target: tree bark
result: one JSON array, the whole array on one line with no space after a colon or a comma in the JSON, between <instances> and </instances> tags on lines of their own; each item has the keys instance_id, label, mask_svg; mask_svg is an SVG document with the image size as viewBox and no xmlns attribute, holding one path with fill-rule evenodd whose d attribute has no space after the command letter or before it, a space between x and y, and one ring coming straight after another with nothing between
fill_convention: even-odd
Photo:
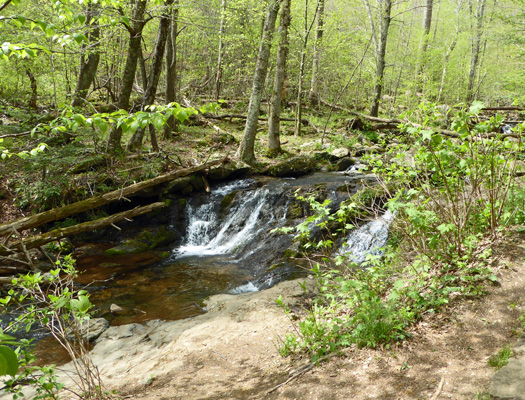
<instances>
[{"instance_id":1,"label":"tree bark","mask_svg":"<svg viewBox=\"0 0 525 400\"><path fill-rule=\"evenodd\" d=\"M143 111L148 106L154 103L161 74L167 36L168 31L170 24L170 16L167 10L172 5L174 0L167 0L164 5L166 8L163 13L159 23L158 33L152 62L152 67L148 81L148 85L143 99L142 106ZM144 130L139 128L135 132L129 142L127 148L130 151L138 151L141 149L142 145ZM158 147L155 134L155 130L153 126L149 126L153 148L157 147L156 151L158 151Z\"/></svg>"},{"instance_id":2,"label":"tree bark","mask_svg":"<svg viewBox=\"0 0 525 400\"><path fill-rule=\"evenodd\" d=\"M58 220L89 210L102 206L111 202L117 201L132 195L140 191L183 176L189 175L226 162L227 158L210 162L194 167L172 171L149 180L137 183L124 188L62 207L54 209L6 223L0 225L0 237L12 234L14 230L20 232L24 230L34 228L49 222Z\"/></svg>"},{"instance_id":3,"label":"tree bark","mask_svg":"<svg viewBox=\"0 0 525 400\"><path fill-rule=\"evenodd\" d=\"M94 3L88 3L86 13L86 26L91 28L88 34L89 44L84 50L88 52L87 61L83 53L82 55L79 75L76 88L73 95L72 106L75 107L81 106L86 100L89 88L93 83L95 79L100 59L99 47L100 31L100 27L97 20L92 24L93 18L97 18L100 13L100 6Z\"/></svg>"},{"instance_id":4,"label":"tree bark","mask_svg":"<svg viewBox=\"0 0 525 400\"><path fill-rule=\"evenodd\" d=\"M474 96L474 85L477 67L478 67L481 43L483 32L484 19L486 0L478 0L476 10L476 14L475 16L476 22L474 35L472 39L472 51L470 67L468 81L466 101L471 102Z\"/></svg>"},{"instance_id":5,"label":"tree bark","mask_svg":"<svg viewBox=\"0 0 525 400\"><path fill-rule=\"evenodd\" d=\"M177 45L178 27L179 5L179 0L176 0L172 9L171 21L166 46L166 91L165 95L166 99L166 103L176 102L178 97L177 94L178 79L177 66ZM177 121L174 116L170 116L164 128L164 137L168 138L171 133L177 129Z\"/></svg>"},{"instance_id":6,"label":"tree bark","mask_svg":"<svg viewBox=\"0 0 525 400\"><path fill-rule=\"evenodd\" d=\"M26 67L25 70L26 74L28 77L30 81L31 91L31 97L28 106L32 109L36 109L37 107L38 92L37 91L37 82L35 76L34 76L30 67Z\"/></svg>"},{"instance_id":7,"label":"tree bark","mask_svg":"<svg viewBox=\"0 0 525 400\"><path fill-rule=\"evenodd\" d=\"M309 101L312 106L317 106L319 102L319 78L320 58L322 39L324 31L324 10L325 0L319 0L317 12L317 18L316 39L314 45L314 50L312 66L312 72L311 85L309 95Z\"/></svg>"},{"instance_id":8,"label":"tree bark","mask_svg":"<svg viewBox=\"0 0 525 400\"><path fill-rule=\"evenodd\" d=\"M251 164L255 163L255 158L254 147L257 130L257 122L260 110L259 109L264 88L267 71L273 33L275 28L275 24L280 5L281 0L271 0L269 5L264 24L262 36L253 80L252 91L249 104L246 123L243 138L237 151L236 156L246 163Z\"/></svg>"},{"instance_id":9,"label":"tree bark","mask_svg":"<svg viewBox=\"0 0 525 400\"><path fill-rule=\"evenodd\" d=\"M380 36L379 47L377 55L377 59L375 83L375 87L370 115L378 117L379 105L384 84L383 80L384 76L386 49L389 29L391 21L391 13L393 0L381 0L380 7L381 5L381 15Z\"/></svg>"},{"instance_id":10,"label":"tree bark","mask_svg":"<svg viewBox=\"0 0 525 400\"><path fill-rule=\"evenodd\" d=\"M15 251L20 251L24 248L29 249L39 247L51 242L84 232L91 231L110 225L127 218L131 218L142 215L165 206L166 204L162 202L158 202L145 206L139 207L112 215L108 217L99 219L94 221L90 221L65 228L59 228L36 236L30 237L24 240L10 244L9 247L0 247L0 256L5 256Z\"/></svg>"},{"instance_id":11,"label":"tree bark","mask_svg":"<svg viewBox=\"0 0 525 400\"><path fill-rule=\"evenodd\" d=\"M457 15L457 19L455 35L445 54L443 61L443 66L440 85L438 90L437 103L441 100L443 89L447 71L448 62L452 53L456 46L459 35L460 23L460 12L463 4L463 0L458 0L458 6L456 10Z\"/></svg>"},{"instance_id":12,"label":"tree bark","mask_svg":"<svg viewBox=\"0 0 525 400\"><path fill-rule=\"evenodd\" d=\"M131 93L136 72L138 59L141 53L141 49L142 31L145 24L144 17L147 1L145 0L136 0L132 19L133 21L131 26L126 26L129 32L130 36L126 61L117 105L119 109L128 110ZM108 152L112 153L121 149L122 128L115 128L111 130L108 140Z\"/></svg>"},{"instance_id":13,"label":"tree bark","mask_svg":"<svg viewBox=\"0 0 525 400\"><path fill-rule=\"evenodd\" d=\"M432 20L433 6L433 0L426 0L424 12L423 25L423 35L419 51L419 58L416 73L416 92L423 92L423 75L426 62L427 53L428 45L430 37L430 32Z\"/></svg>"},{"instance_id":14,"label":"tree bark","mask_svg":"<svg viewBox=\"0 0 525 400\"><path fill-rule=\"evenodd\" d=\"M270 107L269 124L269 154L272 158L282 152L280 141L280 118L283 96L284 84L286 73L286 64L289 47L288 35L288 31L291 21L291 0L283 0L282 7L280 13L280 23L278 32L279 38L279 44L277 52L276 70Z\"/></svg>"},{"instance_id":15,"label":"tree bark","mask_svg":"<svg viewBox=\"0 0 525 400\"><path fill-rule=\"evenodd\" d=\"M219 33L219 41L217 63L216 71L215 88L215 98L217 102L219 100L220 94L222 75L223 52L224 48L223 38L225 29L226 0L221 0L220 22Z\"/></svg>"}]
</instances>

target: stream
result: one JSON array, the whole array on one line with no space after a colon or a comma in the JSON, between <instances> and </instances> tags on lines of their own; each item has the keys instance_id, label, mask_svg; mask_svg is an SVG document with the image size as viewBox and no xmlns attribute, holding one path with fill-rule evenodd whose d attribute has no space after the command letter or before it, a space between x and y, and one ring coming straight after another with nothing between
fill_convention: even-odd
<instances>
[{"instance_id":1,"label":"stream","mask_svg":"<svg viewBox=\"0 0 525 400\"><path fill-rule=\"evenodd\" d=\"M167 229L177 229L183 232L182 239L165 250L163 259L157 250L116 256L104 256L104 251L115 244L109 243L91 243L81 245L90 249L87 253L76 255L79 273L78 284L87 285L93 303L100 312L113 326L131 323L143 323L154 319L175 320L195 316L206 312L202 301L212 295L224 293L238 294L266 289L283 280L297 278L306 274L306 270L283 255L292 244L292 236L270 233L273 229L297 223L302 220L288 215L297 189L312 188L331 200L330 208L334 210L361 187L364 180L373 181L375 177L358 174L351 176L333 172L316 174L296 179L253 178L218 184L211 189L211 193L199 195L187 199L184 215L172 215ZM338 250L339 254L347 253L352 260L359 263L365 260L367 254L380 252L379 248L386 242L389 224L393 217L387 214L354 230ZM45 338L37 348L37 353L46 355L45 362L61 363L63 356L56 354L56 344ZM112 305L121 307L122 311L114 313L109 312Z\"/></svg>"}]
</instances>

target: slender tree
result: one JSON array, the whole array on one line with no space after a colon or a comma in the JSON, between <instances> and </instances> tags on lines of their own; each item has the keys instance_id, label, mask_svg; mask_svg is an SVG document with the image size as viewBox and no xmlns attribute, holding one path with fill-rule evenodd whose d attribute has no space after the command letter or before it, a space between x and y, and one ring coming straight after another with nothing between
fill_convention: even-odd
<instances>
[{"instance_id":1,"label":"slender tree","mask_svg":"<svg viewBox=\"0 0 525 400\"><path fill-rule=\"evenodd\" d=\"M146 89L142 104L142 109L154 103L156 97L157 89L160 78L164 56L168 30L170 26L170 10L174 0L166 0L164 4L165 8L159 23L158 32L154 52L152 59L152 65L150 74L148 78L148 85ZM144 129L137 129L130 140L127 147L131 151L139 151L142 146L143 137L144 133ZM154 127L150 126L151 141L155 151L159 151Z\"/></svg>"},{"instance_id":2,"label":"slender tree","mask_svg":"<svg viewBox=\"0 0 525 400\"><path fill-rule=\"evenodd\" d=\"M86 98L89 87L92 85L95 79L100 59L99 45L100 35L100 27L97 20L100 13L100 7L98 4L89 2L86 9L86 26L89 27L89 31L88 36L89 44L84 50L81 56L79 74L75 91L73 95L72 106L78 106L82 105ZM87 58L84 56L87 51Z\"/></svg>"},{"instance_id":3,"label":"slender tree","mask_svg":"<svg viewBox=\"0 0 525 400\"><path fill-rule=\"evenodd\" d=\"M171 21L166 46L166 103L169 103L177 101L178 74L177 71L177 43L178 29L179 7L179 0L175 0L172 9ZM164 128L164 137L167 138L176 128L177 124L174 116L170 116Z\"/></svg>"},{"instance_id":4,"label":"slender tree","mask_svg":"<svg viewBox=\"0 0 525 400\"><path fill-rule=\"evenodd\" d=\"M283 0L282 7L280 13L280 21L278 33L279 37L279 44L277 52L276 70L275 75L271 101L270 107L269 126L269 156L272 157L277 155L282 152L280 141L280 116L283 98L284 84L286 73L286 64L289 47L288 32L291 21L291 0Z\"/></svg>"},{"instance_id":5,"label":"slender tree","mask_svg":"<svg viewBox=\"0 0 525 400\"><path fill-rule=\"evenodd\" d=\"M281 0L270 0L268 7L262 32L262 36L255 68L252 88L243 138L237 151L236 156L242 160L250 164L255 162L255 158L254 147L257 130L260 108L267 72L273 34Z\"/></svg>"},{"instance_id":6,"label":"slender tree","mask_svg":"<svg viewBox=\"0 0 525 400\"><path fill-rule=\"evenodd\" d=\"M378 116L379 106L384 83L384 73L386 62L385 60L388 35L391 19L391 13L393 2L393 0L380 0L380 15L381 21L380 25L379 46L376 57L376 68L375 85L370 115L373 116Z\"/></svg>"},{"instance_id":7,"label":"slender tree","mask_svg":"<svg viewBox=\"0 0 525 400\"><path fill-rule=\"evenodd\" d=\"M427 51L430 38L430 32L432 20L433 6L433 0L426 0L425 5L424 11L423 26L423 38L422 36L419 52L419 58L416 71L416 92L423 92L423 77L426 61L427 55Z\"/></svg>"},{"instance_id":8,"label":"slender tree","mask_svg":"<svg viewBox=\"0 0 525 400\"><path fill-rule=\"evenodd\" d=\"M319 76L320 58L322 41L324 30L324 16L325 0L319 0L316 16L317 20L316 35L316 39L314 43L314 50L312 66L312 74L310 90L309 95L309 100L311 104L315 106L319 103Z\"/></svg>"},{"instance_id":9,"label":"slender tree","mask_svg":"<svg viewBox=\"0 0 525 400\"><path fill-rule=\"evenodd\" d=\"M117 105L119 109L128 110L132 88L136 72L138 59L141 53L141 48L142 32L146 22L144 18L147 0L136 0L133 13L132 24L124 24L130 35L126 62L123 74ZM116 128L110 131L107 148L108 152L115 152L121 148L122 128Z\"/></svg>"},{"instance_id":10,"label":"slender tree","mask_svg":"<svg viewBox=\"0 0 525 400\"><path fill-rule=\"evenodd\" d=\"M473 35L471 42L471 58L468 81L466 100L468 102L472 102L474 95L474 83L480 57L481 42L484 29L485 10L486 0L477 0L475 15L475 25Z\"/></svg>"}]
</instances>

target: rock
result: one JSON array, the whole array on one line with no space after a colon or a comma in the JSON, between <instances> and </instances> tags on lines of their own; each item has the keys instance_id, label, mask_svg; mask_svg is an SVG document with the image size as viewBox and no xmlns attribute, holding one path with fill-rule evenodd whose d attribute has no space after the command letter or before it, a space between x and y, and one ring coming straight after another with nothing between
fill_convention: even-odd
<instances>
[{"instance_id":1,"label":"rock","mask_svg":"<svg viewBox=\"0 0 525 400\"><path fill-rule=\"evenodd\" d=\"M94 341L104 332L109 328L110 324L105 318L96 318L92 319L81 321L79 333L85 341L90 342ZM74 340L75 338L73 334L69 332L68 337L69 340Z\"/></svg>"},{"instance_id":2,"label":"rock","mask_svg":"<svg viewBox=\"0 0 525 400\"><path fill-rule=\"evenodd\" d=\"M511 358L506 366L497 371L493 377L489 389L489 394L494 397L504 399L525 400L525 381L523 378L525 375L525 338L520 338L513 350L513 352L516 358Z\"/></svg>"},{"instance_id":3,"label":"rock","mask_svg":"<svg viewBox=\"0 0 525 400\"><path fill-rule=\"evenodd\" d=\"M188 176L184 176L186 177L181 177L173 180L169 182L163 187L162 192L165 193L175 193L186 192L188 191L188 186L191 186L191 178ZM192 189L189 190L191 192Z\"/></svg>"},{"instance_id":4,"label":"rock","mask_svg":"<svg viewBox=\"0 0 525 400\"><path fill-rule=\"evenodd\" d=\"M116 304L115 305L114 303L110 305L110 311L112 314L116 314L120 313L124 311L124 309Z\"/></svg>"},{"instance_id":5,"label":"rock","mask_svg":"<svg viewBox=\"0 0 525 400\"><path fill-rule=\"evenodd\" d=\"M338 159L346 157L349 155L349 150L346 148L339 148L337 149L336 149L331 152L331 156Z\"/></svg>"},{"instance_id":6,"label":"rock","mask_svg":"<svg viewBox=\"0 0 525 400\"><path fill-rule=\"evenodd\" d=\"M117 246L104 251L104 255L109 256L114 256L126 254L135 254L155 249L161 246L167 245L174 242L177 238L177 236L175 232L164 227L159 228L161 229L149 230L144 230L134 238L126 241Z\"/></svg>"},{"instance_id":7,"label":"rock","mask_svg":"<svg viewBox=\"0 0 525 400\"><path fill-rule=\"evenodd\" d=\"M343 159L338 160L334 168L335 171L346 171L352 164L353 166L354 161L352 158L348 157L341 158Z\"/></svg>"},{"instance_id":8,"label":"rock","mask_svg":"<svg viewBox=\"0 0 525 400\"><path fill-rule=\"evenodd\" d=\"M525 381L523 378L525 375L525 360L521 359L510 359L508 365L497 371L492 380L489 389L489 394L497 398L506 399L525 399Z\"/></svg>"},{"instance_id":9,"label":"rock","mask_svg":"<svg viewBox=\"0 0 525 400\"><path fill-rule=\"evenodd\" d=\"M268 175L278 177L298 177L313 172L315 169L315 162L313 158L306 156L297 156L272 166L267 169L266 172Z\"/></svg>"},{"instance_id":10,"label":"rock","mask_svg":"<svg viewBox=\"0 0 525 400\"><path fill-rule=\"evenodd\" d=\"M215 167L210 169L208 176L211 180L222 180L228 178L237 178L241 176L245 175L251 172L251 167L247 164L241 161L234 160Z\"/></svg>"}]
</instances>

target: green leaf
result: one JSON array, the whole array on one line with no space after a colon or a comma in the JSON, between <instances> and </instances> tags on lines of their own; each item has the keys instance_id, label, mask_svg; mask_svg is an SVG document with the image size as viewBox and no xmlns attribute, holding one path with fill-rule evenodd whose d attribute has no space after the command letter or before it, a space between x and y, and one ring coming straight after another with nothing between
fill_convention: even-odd
<instances>
[{"instance_id":1,"label":"green leaf","mask_svg":"<svg viewBox=\"0 0 525 400\"><path fill-rule=\"evenodd\" d=\"M79 44L83 41L87 42L88 41L85 35L81 33L75 33L73 36L74 40Z\"/></svg>"},{"instance_id":2,"label":"green leaf","mask_svg":"<svg viewBox=\"0 0 525 400\"><path fill-rule=\"evenodd\" d=\"M78 20L80 24L84 24L86 20L86 16L82 14L80 14L77 16L77 20Z\"/></svg>"},{"instance_id":3,"label":"green leaf","mask_svg":"<svg viewBox=\"0 0 525 400\"><path fill-rule=\"evenodd\" d=\"M9 375L14 376L17 372L19 367L18 360L16 353L10 348L6 346L2 345L0 348L0 375Z\"/></svg>"},{"instance_id":4,"label":"green leaf","mask_svg":"<svg viewBox=\"0 0 525 400\"><path fill-rule=\"evenodd\" d=\"M470 107L469 112L473 114L479 114L479 113L484 107L484 105L481 101L475 100Z\"/></svg>"}]
</instances>

